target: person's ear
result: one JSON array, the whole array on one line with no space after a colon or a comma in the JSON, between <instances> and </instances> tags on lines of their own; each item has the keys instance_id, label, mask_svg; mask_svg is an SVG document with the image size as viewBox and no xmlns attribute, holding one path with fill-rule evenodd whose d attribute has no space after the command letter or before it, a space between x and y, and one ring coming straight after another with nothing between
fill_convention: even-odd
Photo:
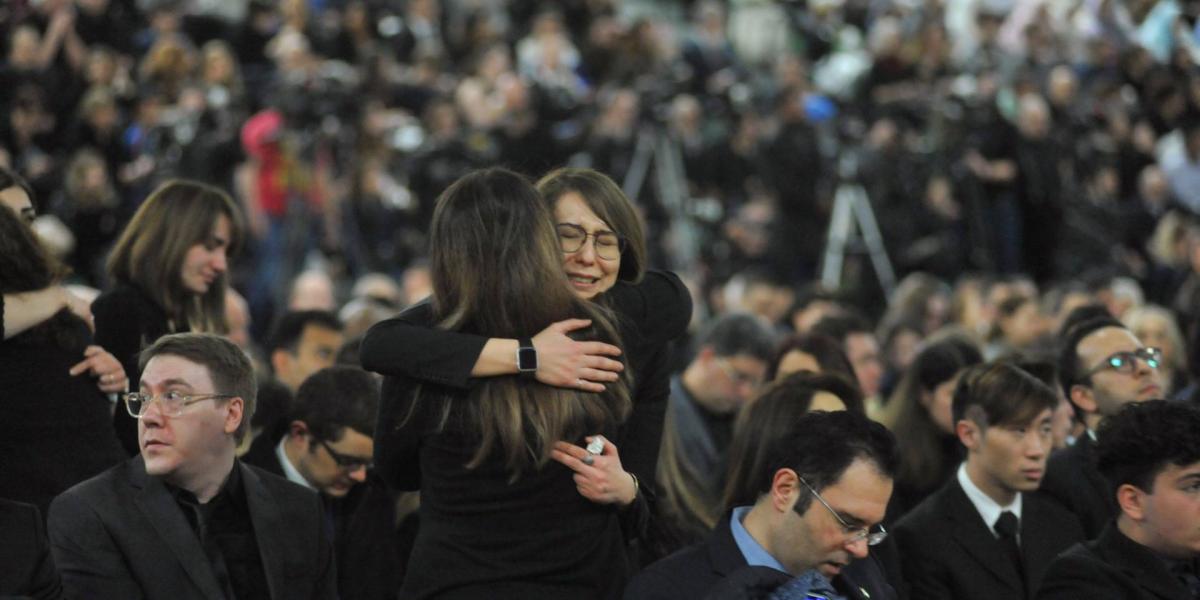
<instances>
[{"instance_id":1,"label":"person's ear","mask_svg":"<svg viewBox=\"0 0 1200 600\"><path fill-rule=\"evenodd\" d=\"M983 430L977 423L969 419L961 419L955 423L955 432L961 444L966 447L968 451L977 449L982 443Z\"/></svg>"},{"instance_id":2,"label":"person's ear","mask_svg":"<svg viewBox=\"0 0 1200 600\"><path fill-rule=\"evenodd\" d=\"M803 484L799 483L799 478L795 471L789 468L780 468L774 475L770 492L772 505L778 512L784 512L792 510L799 497L799 487Z\"/></svg>"},{"instance_id":3,"label":"person's ear","mask_svg":"<svg viewBox=\"0 0 1200 600\"><path fill-rule=\"evenodd\" d=\"M235 433L241 424L244 414L244 400L240 397L235 397L227 401L227 411L224 426L225 433L230 434Z\"/></svg>"},{"instance_id":4,"label":"person's ear","mask_svg":"<svg viewBox=\"0 0 1200 600\"><path fill-rule=\"evenodd\" d=\"M307 438L309 431L307 425L304 421L294 420L289 424L288 435L293 438Z\"/></svg>"},{"instance_id":5,"label":"person's ear","mask_svg":"<svg viewBox=\"0 0 1200 600\"><path fill-rule=\"evenodd\" d=\"M1070 399L1074 406L1088 414L1094 414L1098 412L1098 406L1096 402L1092 388L1080 384L1076 384L1071 387L1069 400Z\"/></svg>"},{"instance_id":6,"label":"person's ear","mask_svg":"<svg viewBox=\"0 0 1200 600\"><path fill-rule=\"evenodd\" d=\"M1131 519L1135 521L1141 521L1145 518L1144 493L1136 487L1130 484L1122 484L1116 491L1116 497L1119 508L1124 513Z\"/></svg>"},{"instance_id":7,"label":"person's ear","mask_svg":"<svg viewBox=\"0 0 1200 600\"><path fill-rule=\"evenodd\" d=\"M287 372L290 367L292 358L291 354L287 351L283 349L277 349L270 355L270 361L273 372L278 380L280 375Z\"/></svg>"}]
</instances>

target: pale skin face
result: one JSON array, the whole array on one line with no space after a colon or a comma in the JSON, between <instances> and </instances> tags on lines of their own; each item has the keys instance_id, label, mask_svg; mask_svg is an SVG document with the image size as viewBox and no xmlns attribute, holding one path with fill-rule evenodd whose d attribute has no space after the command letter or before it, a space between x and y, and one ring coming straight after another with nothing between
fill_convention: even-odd
<instances>
[{"instance_id":1,"label":"pale skin face","mask_svg":"<svg viewBox=\"0 0 1200 600\"><path fill-rule=\"evenodd\" d=\"M227 270L227 253L231 237L231 225L228 217L222 214L218 218L208 239L189 248L184 259L180 275L184 288L194 294L201 295L207 292L219 276Z\"/></svg>"},{"instance_id":2,"label":"pale skin face","mask_svg":"<svg viewBox=\"0 0 1200 600\"><path fill-rule=\"evenodd\" d=\"M1127 374L1107 369L1099 370L1091 376L1091 386L1074 385L1071 392L1075 404L1087 412L1088 427L1094 428L1101 417L1115 414L1125 404L1161 397L1162 387L1158 371L1150 368L1143 360L1137 360L1135 373ZM1116 352L1133 352L1144 346L1129 330L1117 327L1105 327L1084 337L1077 346L1077 354L1085 371L1096 368Z\"/></svg>"},{"instance_id":3,"label":"pale skin face","mask_svg":"<svg viewBox=\"0 0 1200 600\"><path fill-rule=\"evenodd\" d=\"M160 401L152 401L138 421L138 438L147 473L195 493L203 503L206 490L217 491L232 467L236 442L234 437L243 415L243 400L238 398L223 400L203 400L186 406L179 416L173 417L162 414ZM207 367L175 355L158 355L149 360L142 374L139 388L142 393L158 396L170 391L196 396L218 393Z\"/></svg>"},{"instance_id":4,"label":"pale skin face","mask_svg":"<svg viewBox=\"0 0 1200 600\"><path fill-rule=\"evenodd\" d=\"M776 475L769 497L761 499L754 509L764 506L772 509L770 525L760 529L760 533L751 528L750 517L747 517L747 529L791 574L797 575L814 568L829 578L836 576L851 560L865 558L870 551L866 540L849 541L852 535L821 502L814 497L802 516L793 509L801 494L809 494L792 469L781 469ZM855 528L872 527L882 521L893 487L892 480L882 475L872 463L858 458L850 464L836 483L819 490L820 495L847 524Z\"/></svg>"},{"instance_id":5,"label":"pale skin face","mask_svg":"<svg viewBox=\"0 0 1200 600\"><path fill-rule=\"evenodd\" d=\"M323 444L309 432L306 424L300 421L293 421L286 449L289 459L307 482L327 497L343 497L356 485L365 481L367 469L362 466L352 468L340 466L330 450L344 457L370 463L373 453L373 438L348 427L343 428L341 437L336 441L325 440Z\"/></svg>"},{"instance_id":6,"label":"pale skin face","mask_svg":"<svg viewBox=\"0 0 1200 600\"><path fill-rule=\"evenodd\" d=\"M1118 489L1117 496L1122 513L1118 523L1121 531L1138 542L1165 556L1180 559L1191 558L1200 555L1200 462L1183 466L1169 464L1155 476L1151 493L1127 484Z\"/></svg>"},{"instance_id":7,"label":"pale skin face","mask_svg":"<svg viewBox=\"0 0 1200 600\"><path fill-rule=\"evenodd\" d=\"M36 216L36 213L30 197L22 188L14 186L0 191L0 205L12 210L21 220L27 224L32 223Z\"/></svg>"},{"instance_id":8,"label":"pale skin face","mask_svg":"<svg viewBox=\"0 0 1200 600\"><path fill-rule=\"evenodd\" d=\"M339 331L309 323L302 332L294 353L284 349L277 350L272 357L272 365L280 382L295 392L306 378L320 370L334 365L337 351L344 342L344 336Z\"/></svg>"},{"instance_id":9,"label":"pale skin face","mask_svg":"<svg viewBox=\"0 0 1200 600\"><path fill-rule=\"evenodd\" d=\"M947 434L951 434L955 432L952 414L952 408L953 392L961 375L961 370L948 380L936 386L932 392L922 392L921 400L931 419L938 427L942 431Z\"/></svg>"},{"instance_id":10,"label":"pale skin face","mask_svg":"<svg viewBox=\"0 0 1200 600\"><path fill-rule=\"evenodd\" d=\"M1029 423L1024 425L993 425L985 428L967 418L957 423L959 439L968 449L967 472L972 481L987 495L1002 506L1014 501L1016 493L1036 491L1045 472L1046 463L1053 446L1052 411L1046 408Z\"/></svg>"},{"instance_id":11,"label":"pale skin face","mask_svg":"<svg viewBox=\"0 0 1200 600\"><path fill-rule=\"evenodd\" d=\"M612 260L600 258L595 252L594 238L589 237L580 250L571 254L564 253L564 268L567 273L572 289L579 298L589 300L609 289L616 283L621 264L620 256ZM568 223L580 226L591 236L599 232L612 232L612 228L598 216L578 193L571 191L563 194L555 203L554 214L556 223Z\"/></svg>"},{"instance_id":12,"label":"pale skin face","mask_svg":"<svg viewBox=\"0 0 1200 600\"><path fill-rule=\"evenodd\" d=\"M853 367L863 393L867 397L872 397L878 394L883 374L883 365L878 344L874 336L868 333L851 333L846 337L845 344L846 353Z\"/></svg>"}]
</instances>

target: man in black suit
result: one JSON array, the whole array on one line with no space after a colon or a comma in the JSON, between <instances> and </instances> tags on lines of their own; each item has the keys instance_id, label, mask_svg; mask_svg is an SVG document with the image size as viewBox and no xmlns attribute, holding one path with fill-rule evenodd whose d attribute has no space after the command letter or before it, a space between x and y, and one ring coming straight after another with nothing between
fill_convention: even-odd
<instances>
[{"instance_id":1,"label":"man in black suit","mask_svg":"<svg viewBox=\"0 0 1200 600\"><path fill-rule=\"evenodd\" d=\"M967 457L956 477L906 515L894 528L904 576L914 600L1013 600L1031 597L1053 557L1084 537L1075 517L1055 503L1031 493L1038 488L1052 443L1051 417L1058 400L1052 388L1009 363L988 363L970 368L960 378L951 404L958 438L967 450Z\"/></svg>"},{"instance_id":2,"label":"man in black suit","mask_svg":"<svg viewBox=\"0 0 1200 600\"><path fill-rule=\"evenodd\" d=\"M0 547L0 598L18 597L39 600L54 600L62 597L62 585L51 554L43 519L36 506L0 498L0 531L4 533Z\"/></svg>"},{"instance_id":3,"label":"man in black suit","mask_svg":"<svg viewBox=\"0 0 1200 600\"><path fill-rule=\"evenodd\" d=\"M1100 425L1097 449L1098 467L1110 483L1110 491L1121 510L1094 541L1076 545L1053 561L1037 594L1038 600L1200 600L1200 410L1190 406L1156 400L1127 406Z\"/></svg>"},{"instance_id":4,"label":"man in black suit","mask_svg":"<svg viewBox=\"0 0 1200 600\"><path fill-rule=\"evenodd\" d=\"M339 592L342 597L366 600L396 597L403 578L405 560L401 559L395 542L395 499L370 469L374 445L373 441L380 391L379 378L358 368L336 366L319 370L302 383L291 406L285 433L275 436L259 436L242 460L319 493L332 534L337 562Z\"/></svg>"},{"instance_id":5,"label":"man in black suit","mask_svg":"<svg viewBox=\"0 0 1200 600\"><path fill-rule=\"evenodd\" d=\"M250 361L232 342L212 334L165 335L142 353L140 391L125 397L126 410L137 418L140 455L68 490L53 501L48 515L51 546L68 597L97 598L137 598L182 600L220 597L255 598L336 598L335 567L317 496L293 483L240 463L234 456L238 441L248 428L255 401L255 381Z\"/></svg>"},{"instance_id":6,"label":"man in black suit","mask_svg":"<svg viewBox=\"0 0 1200 600\"><path fill-rule=\"evenodd\" d=\"M687 599L703 598L719 586L787 586L798 593L836 594L854 600L895 598L895 592L886 582L879 566L869 554L869 546L882 541L886 533L876 525L882 521L890 495L897 460L894 437L884 427L858 414L843 412L811 412L796 420L765 455L769 457L756 480L761 492L754 505L738 507L726 514L706 540L653 564L634 578L624 593L628 600Z\"/></svg>"},{"instance_id":7,"label":"man in black suit","mask_svg":"<svg viewBox=\"0 0 1200 600\"><path fill-rule=\"evenodd\" d=\"M1162 357L1157 351L1145 347L1123 324L1108 316L1083 321L1069 328L1059 358L1059 372L1063 390L1088 430L1072 446L1051 455L1041 491L1078 515L1087 539L1094 539L1118 510L1107 483L1095 467L1096 428L1104 417L1114 414L1126 404L1160 397L1163 389L1158 368Z\"/></svg>"}]
</instances>

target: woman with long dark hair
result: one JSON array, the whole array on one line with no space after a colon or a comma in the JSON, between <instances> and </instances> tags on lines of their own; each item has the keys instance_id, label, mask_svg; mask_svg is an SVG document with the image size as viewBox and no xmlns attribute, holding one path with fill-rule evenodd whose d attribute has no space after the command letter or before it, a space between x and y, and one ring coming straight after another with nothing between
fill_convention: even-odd
<instances>
[{"instance_id":1,"label":"woman with long dark hair","mask_svg":"<svg viewBox=\"0 0 1200 600\"><path fill-rule=\"evenodd\" d=\"M160 186L144 201L120 236L108 260L107 269L116 286L97 297L92 306L96 327L96 341L116 354L133 382L140 378L137 360L139 352L163 335L187 331L227 333L224 309L228 261L244 239L240 212L228 194L214 187L193 181L171 180ZM137 454L136 421L119 409L114 416L118 437L130 453Z\"/></svg>"},{"instance_id":2,"label":"woman with long dark hair","mask_svg":"<svg viewBox=\"0 0 1200 600\"><path fill-rule=\"evenodd\" d=\"M406 490L418 483L422 491L421 527L409 566L403 597L434 597L454 590L456 597L619 598L629 571L625 550L630 513L646 514L637 476L625 471L616 447L637 448L646 473L653 473L653 461L642 457L654 419L637 416L652 403L641 404L637 369L577 367L560 360L548 348L556 345L598 361L612 361L598 353L621 346L630 364L654 364L659 338L685 326L691 306L683 299L682 324L664 319L640 333L629 333L647 319L644 290L619 284L603 302L587 302L587 292L621 269L614 260L597 269L597 241L603 255L612 256L605 234L596 241L597 223L551 213L537 191L512 172L495 169L469 175L444 192L435 215L431 238L435 291L432 301L372 330L363 344L364 365L377 370L396 370L397 345L411 345L427 355L414 366L429 384L404 375L388 379L379 428L376 455L384 476ZM506 401L492 406L461 400L511 388L539 399L517 408ZM538 364L523 377L517 375L517 340L534 336ZM585 228L584 245L565 247L555 220ZM432 339L419 323L421 311L431 311L441 337ZM483 417L505 416L502 427L488 427ZM544 384L543 379L571 379L559 388ZM420 396L416 403L393 402L408 395ZM451 401L423 398L434 391ZM582 252L579 264L572 264L572 255ZM676 297L668 297L669 305L680 306ZM672 287L667 277L655 284ZM497 347L506 357L490 356Z\"/></svg>"},{"instance_id":3,"label":"woman with long dark hair","mask_svg":"<svg viewBox=\"0 0 1200 600\"><path fill-rule=\"evenodd\" d=\"M117 359L92 342L88 323L64 306L50 317L0 342L0 459L0 497L37 504L44 514L51 500L59 493L127 458L109 426L111 404L104 392L124 391L127 379ZM0 205L0 294L22 294L57 286L66 270L46 252L27 225L13 212Z\"/></svg>"}]
</instances>

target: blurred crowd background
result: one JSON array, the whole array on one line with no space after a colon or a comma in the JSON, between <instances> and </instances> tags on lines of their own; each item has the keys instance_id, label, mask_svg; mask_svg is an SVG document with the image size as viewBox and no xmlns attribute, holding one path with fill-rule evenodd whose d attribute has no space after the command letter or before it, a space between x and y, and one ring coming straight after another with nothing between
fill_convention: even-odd
<instances>
[{"instance_id":1,"label":"blurred crowd background","mask_svg":"<svg viewBox=\"0 0 1200 600\"><path fill-rule=\"evenodd\" d=\"M922 337L951 322L988 343L992 355L1038 348L1072 306L1097 298L1119 317L1148 304L1164 322L1164 340L1142 339L1168 348L1179 388L1187 385L1187 333L1200 311L1200 43L1200 2L1176 0L442 0L8 0L0 10L3 49L0 78L0 159L32 182L40 215L34 228L73 268L72 282L96 290L110 287L102 266L107 250L146 194L165 178L184 177L218 184L243 204L253 236L234 264L233 284L248 303L230 302L243 344L261 343L274 317L287 308L339 310L352 335L428 293L425 235L435 198L450 182L478 166L503 165L535 177L564 164L595 167L613 177L641 209L650 233L652 265L680 272L696 291L698 323L733 310L753 312L777 328L803 331L818 300L861 311L878 336L885 383L905 369ZM840 190L861 188L869 199L899 284L878 276L859 245L849 245L843 270L818 285L830 214Z\"/></svg>"}]
</instances>

